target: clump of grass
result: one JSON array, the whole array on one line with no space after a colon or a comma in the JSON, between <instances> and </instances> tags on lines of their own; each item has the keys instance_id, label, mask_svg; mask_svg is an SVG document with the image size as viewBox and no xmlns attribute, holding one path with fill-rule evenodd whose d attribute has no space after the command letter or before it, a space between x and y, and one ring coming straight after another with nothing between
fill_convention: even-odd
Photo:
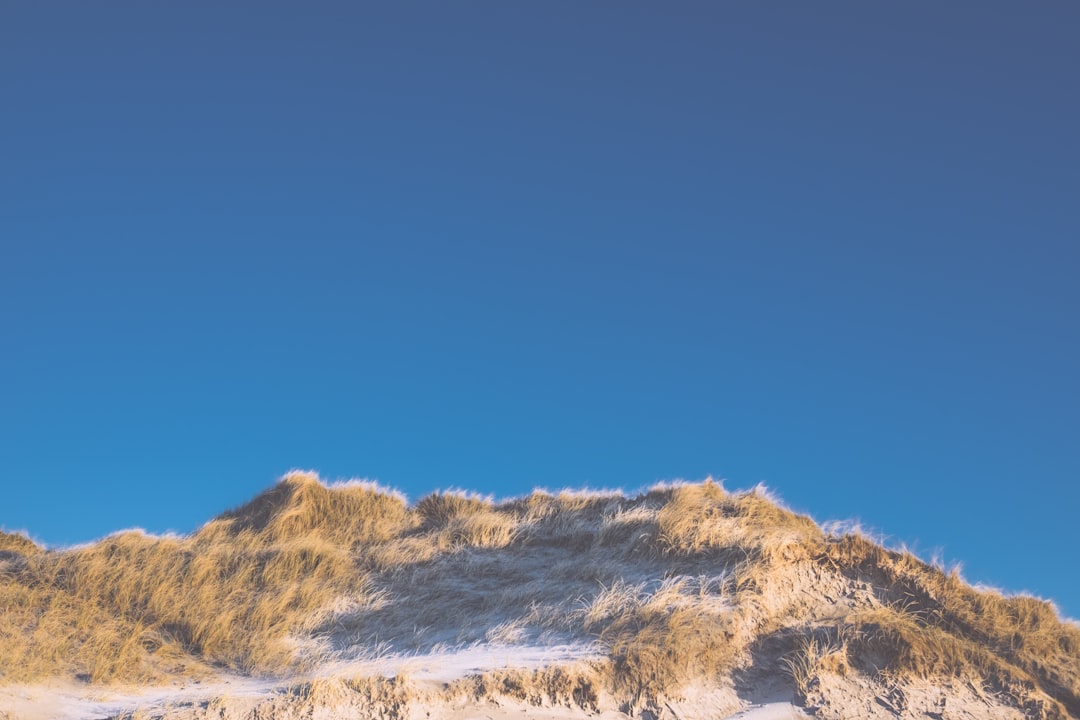
<instances>
[{"instance_id":1,"label":"clump of grass","mask_svg":"<svg viewBox=\"0 0 1080 720\"><path fill-rule=\"evenodd\" d=\"M601 697L605 693L603 674L593 665L580 663L570 665L554 666L530 671L511 669L490 671L451 683L446 693L449 697L462 696L475 701L489 700L495 698L508 698L535 706L578 708L594 713L600 711Z\"/></svg>"},{"instance_id":2,"label":"clump of grass","mask_svg":"<svg viewBox=\"0 0 1080 720\"><path fill-rule=\"evenodd\" d=\"M426 496L417 502L415 510L423 522L424 527L428 529L436 529L445 527L460 518L491 511L494 503L489 499L460 491L449 491L447 492L436 492Z\"/></svg>"},{"instance_id":3,"label":"clump of grass","mask_svg":"<svg viewBox=\"0 0 1080 720\"><path fill-rule=\"evenodd\" d=\"M639 709L667 696L676 695L685 687L696 682L715 683L733 668L743 648L733 641L736 632L723 619L701 615L692 610L678 608L666 613L646 613L620 621L602 635L602 639L610 645L612 662L611 682L616 695L627 698L630 709Z\"/></svg>"},{"instance_id":4,"label":"clump of grass","mask_svg":"<svg viewBox=\"0 0 1080 720\"><path fill-rule=\"evenodd\" d=\"M0 531L0 579L5 577L13 578L19 575L27 566L30 558L45 551L28 538L17 534L8 534Z\"/></svg>"},{"instance_id":5,"label":"clump of grass","mask_svg":"<svg viewBox=\"0 0 1080 720\"><path fill-rule=\"evenodd\" d=\"M677 695L684 687L696 683L716 683L734 668L745 648L737 628L740 618L721 603L703 602L708 583L698 584L685 577L671 577L651 589L648 582L637 584L615 583L597 595L584 613L584 626L597 633L601 642L609 648L611 663L608 677L613 695L623 699L627 710L636 711L656 704L662 698Z\"/></svg>"},{"instance_id":6,"label":"clump of grass","mask_svg":"<svg viewBox=\"0 0 1080 720\"><path fill-rule=\"evenodd\" d=\"M394 719L407 717L407 712L411 702L416 699L416 690L405 675L394 677L333 677L317 679L295 688L294 694L300 701L295 704L315 717L357 717ZM292 713L295 717L301 713Z\"/></svg>"},{"instance_id":7,"label":"clump of grass","mask_svg":"<svg viewBox=\"0 0 1080 720\"><path fill-rule=\"evenodd\" d=\"M312 473L293 472L287 475L276 485L239 508L227 512L203 527L197 535L204 543L213 544L239 539L242 544L260 543L271 544L301 538L317 538L350 548L385 542L416 526L415 513L411 512L403 496L371 483L355 481L328 487Z\"/></svg>"},{"instance_id":8,"label":"clump of grass","mask_svg":"<svg viewBox=\"0 0 1080 720\"><path fill-rule=\"evenodd\" d=\"M8 533L0 530L0 553L17 553L25 556L35 554L44 550L40 547L29 538L19 533Z\"/></svg>"},{"instance_id":9,"label":"clump of grass","mask_svg":"<svg viewBox=\"0 0 1080 720\"><path fill-rule=\"evenodd\" d=\"M415 511L421 520L420 530L426 532L432 545L440 550L446 550L463 547L486 548L500 548L510 544L516 534L518 523L512 514L501 511L490 500L461 492L437 493L422 498L417 504Z\"/></svg>"},{"instance_id":10,"label":"clump of grass","mask_svg":"<svg viewBox=\"0 0 1080 720\"><path fill-rule=\"evenodd\" d=\"M657 509L644 504L635 504L628 507L620 507L617 511L605 516L601 522L596 542L603 547L621 548L624 553L632 556L644 554L655 547L658 530Z\"/></svg>"},{"instance_id":11,"label":"clump of grass","mask_svg":"<svg viewBox=\"0 0 1080 720\"><path fill-rule=\"evenodd\" d=\"M792 679L795 687L796 698L804 703L823 673L844 676L849 672L848 648L842 633L833 633L827 629L824 633L818 632L803 636L797 643L794 651L782 659L783 665Z\"/></svg>"},{"instance_id":12,"label":"clump of grass","mask_svg":"<svg viewBox=\"0 0 1080 720\"><path fill-rule=\"evenodd\" d=\"M762 489L739 493L728 493L716 482L707 480L701 484L676 486L668 491L667 501L657 515L658 530L657 547L663 553L671 555L717 554L742 559L778 558L790 561L805 555L805 548L824 539L820 528L808 517L798 515L781 507L765 495Z\"/></svg>"},{"instance_id":13,"label":"clump of grass","mask_svg":"<svg viewBox=\"0 0 1080 720\"><path fill-rule=\"evenodd\" d=\"M1028 596L1006 597L994 591L979 591L966 584L957 573L947 573L916 558L912 553L891 551L857 534L831 540L824 548L820 560L851 579L866 582L877 588L882 607L852 614L845 620L858 640L852 647L870 668L882 668L895 675L917 677L947 675L989 678L993 688L1021 697L1037 688L1051 697L1072 715L1080 715L1080 628L1063 622L1051 604Z\"/></svg>"}]
</instances>

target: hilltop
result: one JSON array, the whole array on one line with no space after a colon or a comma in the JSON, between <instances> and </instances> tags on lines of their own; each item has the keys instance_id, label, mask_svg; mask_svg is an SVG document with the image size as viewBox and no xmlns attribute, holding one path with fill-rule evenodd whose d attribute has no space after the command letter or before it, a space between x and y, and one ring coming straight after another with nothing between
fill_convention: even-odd
<instances>
[{"instance_id":1,"label":"hilltop","mask_svg":"<svg viewBox=\"0 0 1080 720\"><path fill-rule=\"evenodd\" d=\"M47 550L20 536L0 533L0 718L142 717L175 720L227 719L488 717L577 718L721 718L729 716L851 718L1080 718L1080 628L1060 618L1051 603L981 590L909 553L889 550L858 533L828 533L808 517L791 512L761 490L729 492L714 482L657 487L644 493L542 492L500 502L460 492L434 493L410 505L403 496L368 483L325 484L312 474L294 472L243 506L221 514L189 536L157 537L131 530L76 549Z\"/></svg>"}]
</instances>

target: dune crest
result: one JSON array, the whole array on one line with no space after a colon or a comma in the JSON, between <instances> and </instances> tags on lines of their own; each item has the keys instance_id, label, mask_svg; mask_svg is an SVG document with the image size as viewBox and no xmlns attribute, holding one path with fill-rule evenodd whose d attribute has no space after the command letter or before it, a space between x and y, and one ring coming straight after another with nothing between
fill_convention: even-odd
<instances>
[{"instance_id":1,"label":"dune crest","mask_svg":"<svg viewBox=\"0 0 1080 720\"><path fill-rule=\"evenodd\" d=\"M660 486L631 497L617 492L541 492L502 502L462 492L434 493L410 505L402 495L368 482L327 485L312 473L292 473L248 503L216 517L188 537L159 537L128 531L67 551L44 550L21 535L0 534L0 718L166 718L170 720L363 717L396 718L703 718L1046 718L1080 718L1080 630L1042 600L979 590L908 553L885 549L857 532L832 532L782 506L761 489L731 493L715 482Z\"/></svg>"}]
</instances>

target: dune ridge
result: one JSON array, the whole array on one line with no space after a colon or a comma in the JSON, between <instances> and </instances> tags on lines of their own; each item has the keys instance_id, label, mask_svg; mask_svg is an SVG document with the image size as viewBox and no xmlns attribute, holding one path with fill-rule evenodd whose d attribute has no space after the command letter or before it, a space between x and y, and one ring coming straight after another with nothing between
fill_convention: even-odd
<instances>
[{"instance_id":1,"label":"dune ridge","mask_svg":"<svg viewBox=\"0 0 1080 720\"><path fill-rule=\"evenodd\" d=\"M500 502L463 492L439 492L411 504L400 494L369 483L324 484L315 474L295 472L242 506L219 515L189 536L154 537L132 530L68 551L45 550L21 535L0 534L0 718L140 717L144 718L461 717L476 715L548 718L593 716L659 718L785 717L1080 718L1080 630L1045 601L972 588L961 577L853 532L826 531L810 518L789 511L761 488L731 493L714 481L660 486L632 496L616 492L542 492Z\"/></svg>"}]
</instances>

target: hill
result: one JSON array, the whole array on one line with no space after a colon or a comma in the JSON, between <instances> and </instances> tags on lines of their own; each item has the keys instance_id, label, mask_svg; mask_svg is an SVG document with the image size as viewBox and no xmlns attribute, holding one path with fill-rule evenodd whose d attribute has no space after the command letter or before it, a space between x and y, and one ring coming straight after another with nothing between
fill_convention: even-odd
<instances>
[{"instance_id":1,"label":"hill","mask_svg":"<svg viewBox=\"0 0 1080 720\"><path fill-rule=\"evenodd\" d=\"M368 483L325 484L312 474L293 473L243 506L222 514L188 537L156 537L130 530L78 548L47 551L19 535L0 534L0 718L140 717L144 718L499 717L720 718L747 711L760 717L883 718L1080 718L1080 628L1062 620L1047 601L974 589L959 577L854 533L831 533L777 503L761 490L730 493L714 482L658 487L633 497L616 493L542 492L500 503L463 493L435 493L411 505L401 496Z\"/></svg>"}]
</instances>

